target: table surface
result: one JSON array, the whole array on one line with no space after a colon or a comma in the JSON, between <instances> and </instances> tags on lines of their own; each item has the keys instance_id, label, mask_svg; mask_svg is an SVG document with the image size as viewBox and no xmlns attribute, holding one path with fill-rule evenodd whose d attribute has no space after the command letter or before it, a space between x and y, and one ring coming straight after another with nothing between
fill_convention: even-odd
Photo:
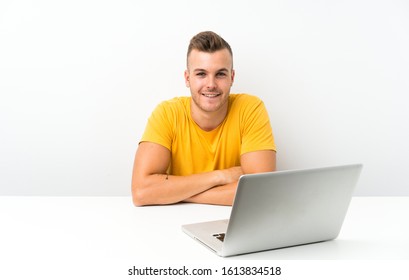
<instances>
[{"instance_id":1,"label":"table surface","mask_svg":"<svg viewBox=\"0 0 409 280\"><path fill-rule=\"evenodd\" d=\"M223 260L182 232L181 225L190 223L228 218L231 207L193 204L182 204L163 206L133 207L130 197L40 197L0 196L0 256L21 260L22 256L27 259L36 259L39 255L52 257L67 256L79 256L85 258L97 257L152 260ZM231 257L227 259L258 260L369 260L409 260L409 197L353 197L339 237L332 241Z\"/></svg>"}]
</instances>

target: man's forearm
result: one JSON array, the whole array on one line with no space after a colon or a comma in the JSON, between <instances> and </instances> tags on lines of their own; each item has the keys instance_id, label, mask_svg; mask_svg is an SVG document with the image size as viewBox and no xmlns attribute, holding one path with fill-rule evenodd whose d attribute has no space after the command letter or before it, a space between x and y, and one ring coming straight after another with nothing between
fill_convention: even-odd
<instances>
[{"instance_id":1,"label":"man's forearm","mask_svg":"<svg viewBox=\"0 0 409 280\"><path fill-rule=\"evenodd\" d=\"M214 187L184 200L186 202L199 203L206 204L223 205L232 206L237 187L237 181L229 184Z\"/></svg>"},{"instance_id":2,"label":"man's forearm","mask_svg":"<svg viewBox=\"0 0 409 280\"><path fill-rule=\"evenodd\" d=\"M184 201L211 189L216 187L230 184L236 182L242 173L241 167L233 167L228 169L218 170L186 176L175 176L163 174L155 174L137 177L133 183L132 189L134 204L138 206L158 204L170 204ZM223 204L231 204L228 194L232 190L221 188L206 195L206 200L201 196L197 197L206 202L197 202L200 203ZM216 194L221 195L223 190L226 197L217 198Z\"/></svg>"},{"instance_id":3,"label":"man's forearm","mask_svg":"<svg viewBox=\"0 0 409 280\"><path fill-rule=\"evenodd\" d=\"M187 176L175 176L164 174L154 174L146 176L138 180L133 183L133 197L135 205L142 206L142 205L165 204L170 204L179 202L185 199L207 190L219 184L220 179L219 178L217 172L208 172Z\"/></svg>"}]
</instances>

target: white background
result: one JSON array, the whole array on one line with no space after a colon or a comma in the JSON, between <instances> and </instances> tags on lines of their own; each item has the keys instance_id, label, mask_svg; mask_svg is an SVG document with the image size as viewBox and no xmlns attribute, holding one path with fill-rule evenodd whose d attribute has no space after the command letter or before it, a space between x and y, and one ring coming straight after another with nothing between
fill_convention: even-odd
<instances>
[{"instance_id":1,"label":"white background","mask_svg":"<svg viewBox=\"0 0 409 280\"><path fill-rule=\"evenodd\" d=\"M408 103L409 83L409 2L405 0L287 1L238 0L234 1L178 1L84 0L58 1L1 0L0 5L0 195L129 195L134 153L150 112L162 100L190 94L183 81L186 49L190 38L200 31L213 30L226 39L233 48L236 80L231 92L246 92L263 98L269 112L278 148L278 170L363 162L364 169L356 195L409 195Z\"/></svg>"}]
</instances>

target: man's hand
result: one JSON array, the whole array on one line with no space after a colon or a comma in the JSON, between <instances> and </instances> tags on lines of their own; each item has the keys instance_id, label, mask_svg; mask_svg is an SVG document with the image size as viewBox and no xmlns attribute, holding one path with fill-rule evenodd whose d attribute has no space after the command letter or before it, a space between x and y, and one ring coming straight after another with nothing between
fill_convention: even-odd
<instances>
[{"instance_id":1,"label":"man's hand","mask_svg":"<svg viewBox=\"0 0 409 280\"><path fill-rule=\"evenodd\" d=\"M158 144L147 142L142 142L139 146L135 158L132 182L132 195L134 204L138 206L157 204L170 204L180 202L203 192L217 186L224 185L233 181L238 177L241 172L239 168L233 168L227 171L219 171L219 170L184 176L175 176L166 174L171 158L170 151L166 148Z\"/></svg>"},{"instance_id":2,"label":"man's hand","mask_svg":"<svg viewBox=\"0 0 409 280\"><path fill-rule=\"evenodd\" d=\"M232 183L237 182L240 177L240 176L244 174L242 170L241 166L235 166L237 167L232 167L227 169L221 170L220 171L222 177L221 181L223 182L222 185L224 185Z\"/></svg>"},{"instance_id":3,"label":"man's hand","mask_svg":"<svg viewBox=\"0 0 409 280\"><path fill-rule=\"evenodd\" d=\"M147 142L142 142L139 146L135 158L132 182L132 195L134 203L136 206L159 204L170 204L185 201L200 203L213 204L231 205L233 201L237 186L237 182L241 175L251 173L267 172L275 170L275 152L270 150L253 152L242 155L241 160L241 166L237 166L222 170L218 170L185 176L175 176L166 174L171 158L170 151L166 148L158 144Z\"/></svg>"}]
</instances>

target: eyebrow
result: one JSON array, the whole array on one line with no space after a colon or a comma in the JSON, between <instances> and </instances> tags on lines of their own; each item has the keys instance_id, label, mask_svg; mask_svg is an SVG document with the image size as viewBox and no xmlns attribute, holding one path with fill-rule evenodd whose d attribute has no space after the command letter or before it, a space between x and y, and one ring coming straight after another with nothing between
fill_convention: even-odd
<instances>
[{"instance_id":1,"label":"eyebrow","mask_svg":"<svg viewBox=\"0 0 409 280\"><path fill-rule=\"evenodd\" d=\"M207 70L199 68L195 69L194 68L193 72L208 72ZM226 68L222 68L216 71L217 72L228 72L230 71Z\"/></svg>"}]
</instances>

